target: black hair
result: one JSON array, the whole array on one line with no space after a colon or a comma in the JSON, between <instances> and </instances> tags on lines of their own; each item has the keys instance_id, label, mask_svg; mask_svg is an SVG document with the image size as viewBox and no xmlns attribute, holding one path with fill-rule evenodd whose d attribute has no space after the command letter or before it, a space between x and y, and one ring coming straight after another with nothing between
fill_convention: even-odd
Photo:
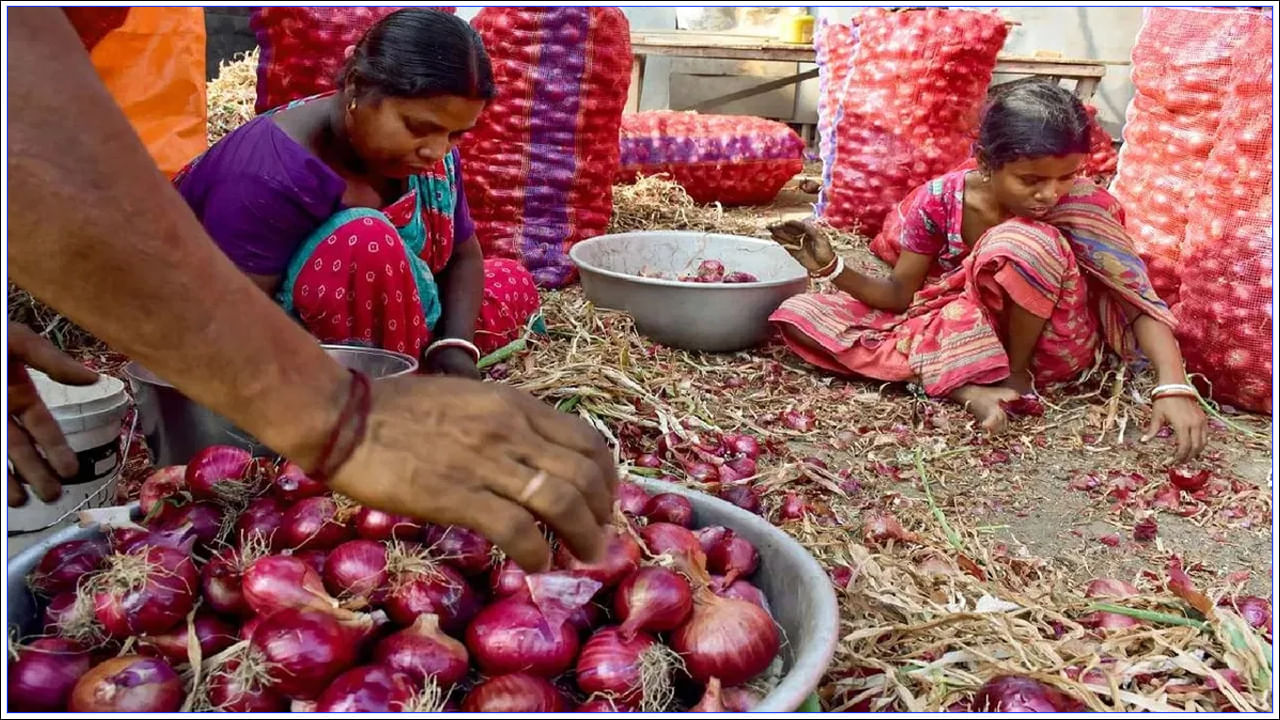
<instances>
[{"instance_id":1,"label":"black hair","mask_svg":"<svg viewBox=\"0 0 1280 720\"><path fill-rule=\"evenodd\" d=\"M443 95L452 95L487 101L495 96L492 66L479 34L465 21L450 13L425 8L407 8L389 14L369 29L355 47L338 80L338 88L352 88L361 95L371 93L400 98L422 98Z\"/></svg>"},{"instance_id":2,"label":"black hair","mask_svg":"<svg viewBox=\"0 0 1280 720\"><path fill-rule=\"evenodd\" d=\"M989 170L997 170L1007 163L1021 159L1089 153L1091 143L1091 120L1082 102L1069 91L1055 84L1044 82L1028 82L1002 92L992 99L983 113L975 151L977 159Z\"/></svg>"}]
</instances>

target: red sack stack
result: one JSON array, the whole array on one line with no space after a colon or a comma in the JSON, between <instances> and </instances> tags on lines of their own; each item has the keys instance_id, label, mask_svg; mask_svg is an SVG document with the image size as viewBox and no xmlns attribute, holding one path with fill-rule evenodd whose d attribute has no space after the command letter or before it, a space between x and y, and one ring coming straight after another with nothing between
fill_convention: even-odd
<instances>
[{"instance_id":1,"label":"red sack stack","mask_svg":"<svg viewBox=\"0 0 1280 720\"><path fill-rule=\"evenodd\" d=\"M770 203L786 183L803 169L804 143L798 134L784 123L748 116L703 115L691 112L647 111L623 116L621 130L619 183L633 183L639 175L651 176L665 174L685 189L694 201L701 203L718 202L725 205L761 205Z\"/></svg>"},{"instance_id":2,"label":"red sack stack","mask_svg":"<svg viewBox=\"0 0 1280 720\"><path fill-rule=\"evenodd\" d=\"M338 75L346 59L346 49L355 45L373 24L402 7L315 7L269 6L257 8L250 17L250 24L260 48L260 54L255 112L260 113L279 107L294 100L333 90ZM436 7L437 10L454 13L455 7Z\"/></svg>"},{"instance_id":3,"label":"red sack stack","mask_svg":"<svg viewBox=\"0 0 1280 720\"><path fill-rule=\"evenodd\" d=\"M1162 299L1172 305L1178 300L1181 252L1188 214L1223 114L1222 107L1232 80L1232 59L1241 49L1256 13L1241 10L1188 8L1147 8L1132 54L1132 78L1136 92L1127 114L1113 194L1125 205L1126 225L1149 270L1153 286Z\"/></svg>"},{"instance_id":4,"label":"red sack stack","mask_svg":"<svg viewBox=\"0 0 1280 720\"><path fill-rule=\"evenodd\" d=\"M1189 370L1207 378L1214 399L1243 409L1268 413L1272 412L1272 261L1273 236L1272 193L1272 23L1269 17L1254 16L1251 36L1236 53L1233 75L1205 167L1188 206L1186 231L1181 250L1182 277L1178 303L1172 308L1179 321L1178 336Z\"/></svg>"},{"instance_id":5,"label":"red sack stack","mask_svg":"<svg viewBox=\"0 0 1280 720\"><path fill-rule=\"evenodd\" d=\"M612 184L619 167L619 128L629 86L632 57L628 22L620 9L607 7L486 7L473 19L493 62L498 95L459 147L465 164L467 198L485 255L520 259L542 287L561 287L575 281L576 272L567 252L578 241L604 233L612 212Z\"/></svg>"},{"instance_id":6,"label":"red sack stack","mask_svg":"<svg viewBox=\"0 0 1280 720\"><path fill-rule=\"evenodd\" d=\"M894 12L874 8L857 17L857 44L846 77L830 76L824 86L839 95L825 105L836 110L831 129L834 139L831 176L820 200L820 213L832 226L854 228L874 236L893 206L915 187L955 166L970 154L980 111L1008 30L1003 19L996 14L964 10L934 9Z\"/></svg>"}]
</instances>

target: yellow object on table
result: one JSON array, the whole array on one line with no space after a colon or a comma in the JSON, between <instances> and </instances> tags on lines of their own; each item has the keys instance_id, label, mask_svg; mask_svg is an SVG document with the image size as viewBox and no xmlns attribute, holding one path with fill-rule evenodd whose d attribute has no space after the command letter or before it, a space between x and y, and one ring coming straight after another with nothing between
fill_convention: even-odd
<instances>
[{"instance_id":1,"label":"yellow object on table","mask_svg":"<svg viewBox=\"0 0 1280 720\"><path fill-rule=\"evenodd\" d=\"M809 44L813 42L815 19L812 15L802 15L782 19L780 38L782 42L800 44Z\"/></svg>"}]
</instances>

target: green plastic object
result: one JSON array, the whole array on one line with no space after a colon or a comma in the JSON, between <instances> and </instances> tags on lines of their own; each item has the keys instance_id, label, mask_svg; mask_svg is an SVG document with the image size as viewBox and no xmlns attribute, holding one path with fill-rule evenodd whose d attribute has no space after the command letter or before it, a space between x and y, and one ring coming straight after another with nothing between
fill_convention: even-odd
<instances>
[{"instance_id":1,"label":"green plastic object","mask_svg":"<svg viewBox=\"0 0 1280 720\"><path fill-rule=\"evenodd\" d=\"M809 695L799 708L797 708L796 712L814 713L820 713L822 712L817 694L815 693Z\"/></svg>"}]
</instances>

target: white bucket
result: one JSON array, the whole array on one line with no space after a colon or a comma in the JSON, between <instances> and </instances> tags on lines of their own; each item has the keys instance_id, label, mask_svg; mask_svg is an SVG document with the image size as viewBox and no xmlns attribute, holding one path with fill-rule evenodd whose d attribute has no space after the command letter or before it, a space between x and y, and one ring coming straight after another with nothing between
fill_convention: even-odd
<instances>
[{"instance_id":1,"label":"white bucket","mask_svg":"<svg viewBox=\"0 0 1280 720\"><path fill-rule=\"evenodd\" d=\"M52 503L46 504L31 492L26 506L8 509L8 534L40 531L56 525L82 509L114 504L114 486L124 464L120 439L123 421L132 405L123 381L103 374L94 385L81 387L64 385L35 370L28 370L38 391L80 462L80 468L76 477L62 480L63 494Z\"/></svg>"}]
</instances>

